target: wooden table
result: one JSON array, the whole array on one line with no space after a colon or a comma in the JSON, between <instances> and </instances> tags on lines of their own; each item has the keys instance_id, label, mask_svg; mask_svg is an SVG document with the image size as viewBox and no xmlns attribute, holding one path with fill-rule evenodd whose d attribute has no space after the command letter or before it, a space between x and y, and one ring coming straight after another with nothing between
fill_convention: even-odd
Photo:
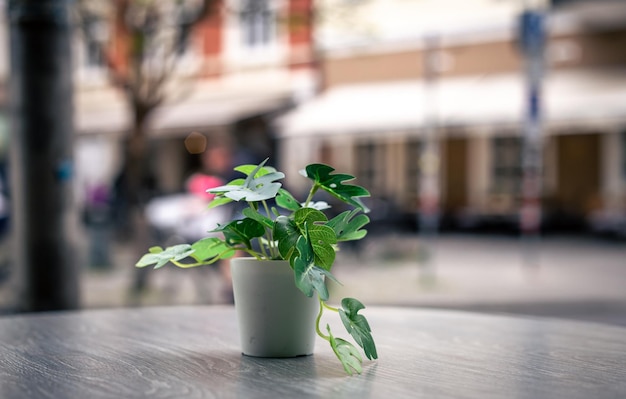
<instances>
[{"instance_id":1,"label":"wooden table","mask_svg":"<svg viewBox=\"0 0 626 399\"><path fill-rule=\"evenodd\" d=\"M261 359L242 356L239 349L234 308L206 306L96 310L77 312L22 315L0 318L0 398L231 398L281 398L334 397L395 399L404 397L499 398L626 398L626 329L595 324L544 319L519 318L446 311L402 308L368 308L363 311L369 320L378 346L379 361L365 361L363 375L350 377L346 375L325 341L318 341L314 356L291 359ZM335 335L345 335L337 325Z\"/></svg>"}]
</instances>

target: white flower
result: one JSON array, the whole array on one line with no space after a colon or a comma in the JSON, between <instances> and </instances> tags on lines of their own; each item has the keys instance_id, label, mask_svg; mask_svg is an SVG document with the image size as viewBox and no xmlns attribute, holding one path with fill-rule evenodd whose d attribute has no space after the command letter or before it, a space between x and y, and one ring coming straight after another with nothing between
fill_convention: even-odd
<instances>
[{"instance_id":1,"label":"white flower","mask_svg":"<svg viewBox=\"0 0 626 399\"><path fill-rule=\"evenodd\" d=\"M323 201L319 201L315 202L310 202L307 207L315 209L321 211L326 209L330 209L331 207L327 202ZM301 207L305 207L305 203L301 203Z\"/></svg>"}]
</instances>

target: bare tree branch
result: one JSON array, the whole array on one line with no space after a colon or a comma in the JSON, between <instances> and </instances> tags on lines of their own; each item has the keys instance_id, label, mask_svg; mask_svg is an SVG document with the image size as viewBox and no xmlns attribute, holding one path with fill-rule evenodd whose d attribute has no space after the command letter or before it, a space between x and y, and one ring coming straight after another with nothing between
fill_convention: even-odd
<instances>
[{"instance_id":1,"label":"bare tree branch","mask_svg":"<svg viewBox=\"0 0 626 399\"><path fill-rule=\"evenodd\" d=\"M125 92L130 106L139 108L133 113L139 117L145 117L165 101L165 89L169 81L174 77L179 61L180 46L184 46L194 28L209 14L216 11L217 0L116 0L112 2L99 0L77 0L77 18L85 40L92 46L98 47L107 71L111 84ZM108 22L114 34L104 40L94 36L93 27L97 21Z\"/></svg>"}]
</instances>

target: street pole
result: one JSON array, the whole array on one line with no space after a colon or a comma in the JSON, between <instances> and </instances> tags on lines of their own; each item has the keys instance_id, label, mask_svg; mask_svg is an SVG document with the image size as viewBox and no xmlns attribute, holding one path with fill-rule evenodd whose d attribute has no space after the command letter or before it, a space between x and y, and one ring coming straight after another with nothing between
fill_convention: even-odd
<instances>
[{"instance_id":1,"label":"street pole","mask_svg":"<svg viewBox=\"0 0 626 399\"><path fill-rule=\"evenodd\" d=\"M423 105L424 109L423 144L420 155L419 164L419 179L418 183L419 191L418 195L419 201L419 228L420 236L419 249L420 277L422 281L431 282L436 279L436 272L434 262L436 240L439 228L439 203L440 194L439 185L440 151L436 128L436 89L435 84L438 60L437 56L438 40L437 36L426 36L423 54L424 100Z\"/></svg>"},{"instance_id":2,"label":"street pole","mask_svg":"<svg viewBox=\"0 0 626 399\"><path fill-rule=\"evenodd\" d=\"M541 7L527 8L521 15L520 32L520 45L525 58L526 92L527 104L525 118L522 151L522 178L521 187L522 203L520 211L520 227L523 243L525 264L537 266L538 262L538 243L540 239L540 234L542 215L541 203L542 191L543 148L542 121L542 84L544 72L545 24L545 12Z\"/></svg>"},{"instance_id":3,"label":"street pole","mask_svg":"<svg viewBox=\"0 0 626 399\"><path fill-rule=\"evenodd\" d=\"M73 120L70 6L70 0L10 0L8 4L10 27L11 66L10 99L13 120L11 162L12 191L13 261L20 287L18 311L39 311L73 309L79 307L78 271L73 260L70 235L71 206Z\"/></svg>"}]
</instances>

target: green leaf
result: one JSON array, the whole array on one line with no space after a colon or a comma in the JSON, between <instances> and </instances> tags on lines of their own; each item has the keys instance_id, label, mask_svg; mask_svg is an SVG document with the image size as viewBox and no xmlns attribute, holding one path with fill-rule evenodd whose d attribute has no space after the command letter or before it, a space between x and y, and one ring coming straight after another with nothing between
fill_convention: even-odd
<instances>
[{"instance_id":1,"label":"green leaf","mask_svg":"<svg viewBox=\"0 0 626 399\"><path fill-rule=\"evenodd\" d=\"M280 216L276 218L274 226L273 235L274 239L278 241L278 250L283 259L289 260L293 267L291 259L294 253L296 253L295 248L298 240L301 234L297 226L293 220L286 216Z\"/></svg>"},{"instance_id":2,"label":"green leaf","mask_svg":"<svg viewBox=\"0 0 626 399\"><path fill-rule=\"evenodd\" d=\"M330 297L325 283L324 276L328 273L323 269L317 267L314 262L314 253L310 244L305 236L299 236L296 246L298 253L294 260L294 268L296 285L307 297L312 297L316 290L320 298L325 301Z\"/></svg>"},{"instance_id":3,"label":"green leaf","mask_svg":"<svg viewBox=\"0 0 626 399\"><path fill-rule=\"evenodd\" d=\"M326 223L328 220L325 214L318 210L311 208L301 208L294 213L294 220L302 236L308 225L308 240L311 244L315 257L314 261L316 265L326 270L330 270L334 262L336 254L333 245L337 243L337 239L333 229L321 223Z\"/></svg>"},{"instance_id":4,"label":"green leaf","mask_svg":"<svg viewBox=\"0 0 626 399\"><path fill-rule=\"evenodd\" d=\"M255 172L255 175L252 177L259 177L271 173L278 172L275 168L267 166L263 166L260 168L258 168L258 165L248 164L240 165L234 168L234 170L242 173L246 175L246 176L250 176L251 173ZM267 162L267 158L263 163Z\"/></svg>"},{"instance_id":5,"label":"green leaf","mask_svg":"<svg viewBox=\"0 0 626 399\"><path fill-rule=\"evenodd\" d=\"M154 247L150 248L150 253L144 254L135 266L138 267L144 267L154 265L154 270L162 267L172 260L177 261L190 256L194 251L190 244L181 244L179 245L173 246L159 252L160 247Z\"/></svg>"},{"instance_id":6,"label":"green leaf","mask_svg":"<svg viewBox=\"0 0 626 399\"><path fill-rule=\"evenodd\" d=\"M227 185L230 185L243 186L246 180L242 178L236 178L229 182ZM209 192L213 189L210 189L206 191Z\"/></svg>"},{"instance_id":7,"label":"green leaf","mask_svg":"<svg viewBox=\"0 0 626 399\"><path fill-rule=\"evenodd\" d=\"M274 198L277 194L282 185L274 180L282 179L286 176L281 172L265 170L269 173L259 173L262 169L267 159L253 169L248 175L243 184L239 185L230 184L218 187L208 190L208 192L220 196L224 196L232 200L237 201L244 200L250 202L256 202Z\"/></svg>"},{"instance_id":8,"label":"green leaf","mask_svg":"<svg viewBox=\"0 0 626 399\"><path fill-rule=\"evenodd\" d=\"M315 256L314 261L316 265L326 270L330 270L334 262L337 253L332 245L337 243L336 236L332 228L324 225L308 225L309 239Z\"/></svg>"},{"instance_id":9,"label":"green leaf","mask_svg":"<svg viewBox=\"0 0 626 399\"><path fill-rule=\"evenodd\" d=\"M318 210L311 208L300 208L294 212L293 216L296 223L299 226L303 229L304 224L308 222L310 226L316 222L327 222L328 220L325 214Z\"/></svg>"},{"instance_id":10,"label":"green leaf","mask_svg":"<svg viewBox=\"0 0 626 399\"><path fill-rule=\"evenodd\" d=\"M307 177L312 180L324 190L340 200L369 213L369 209L361 202L360 197L369 197L370 193L363 187L356 185L343 184L343 182L353 180L354 176L346 174L330 174L336 169L324 164L309 164L306 168L303 174Z\"/></svg>"},{"instance_id":11,"label":"green leaf","mask_svg":"<svg viewBox=\"0 0 626 399\"><path fill-rule=\"evenodd\" d=\"M191 256L198 262L206 262L211 263L231 256L234 252L222 239L215 237L209 237L200 240L192 244L193 253Z\"/></svg>"},{"instance_id":12,"label":"green leaf","mask_svg":"<svg viewBox=\"0 0 626 399\"><path fill-rule=\"evenodd\" d=\"M250 208L245 208L242 212L244 216L257 221L262 224L266 227L270 229L273 229L274 225L274 221L271 219Z\"/></svg>"},{"instance_id":13,"label":"green leaf","mask_svg":"<svg viewBox=\"0 0 626 399\"><path fill-rule=\"evenodd\" d=\"M276 207L271 207L271 212L274 216L275 218L281 216L281 214Z\"/></svg>"},{"instance_id":14,"label":"green leaf","mask_svg":"<svg viewBox=\"0 0 626 399\"><path fill-rule=\"evenodd\" d=\"M363 349L368 359L377 359L377 353L375 344L372 336L370 327L366 319L363 315L358 314L358 311L365 308L361 302L353 298L344 298L341 303L343 308L339 310L341 319L347 331Z\"/></svg>"},{"instance_id":15,"label":"green leaf","mask_svg":"<svg viewBox=\"0 0 626 399\"><path fill-rule=\"evenodd\" d=\"M252 248L251 239L263 236L265 232L264 226L258 221L249 218L245 218L241 220L236 220L222 226L219 226L218 229L213 230L213 232L221 232L224 234L225 242L232 247L238 244L243 244L248 248Z\"/></svg>"},{"instance_id":16,"label":"green leaf","mask_svg":"<svg viewBox=\"0 0 626 399\"><path fill-rule=\"evenodd\" d=\"M215 195L214 199L209 203L208 208L211 209L219 206L224 205L233 201L233 199L224 196L224 192L213 192L212 190L216 189L217 190L223 189L224 187L241 186L245 183L245 179L239 178L233 180L226 185L217 187L213 189L208 189L207 192Z\"/></svg>"},{"instance_id":17,"label":"green leaf","mask_svg":"<svg viewBox=\"0 0 626 399\"><path fill-rule=\"evenodd\" d=\"M302 207L292 194L285 189L281 188L278 193L276 200L276 204L282 208L293 211L296 211Z\"/></svg>"},{"instance_id":18,"label":"green leaf","mask_svg":"<svg viewBox=\"0 0 626 399\"><path fill-rule=\"evenodd\" d=\"M333 351L342 364L343 368L349 375L353 375L353 370L359 374L362 372L362 359L360 354L356 347L351 343L340 338L336 338L333 336L329 325L327 325L331 347Z\"/></svg>"},{"instance_id":19,"label":"green leaf","mask_svg":"<svg viewBox=\"0 0 626 399\"><path fill-rule=\"evenodd\" d=\"M163 252L163 248L159 246L154 246L150 248L149 249L149 253L156 254Z\"/></svg>"},{"instance_id":20,"label":"green leaf","mask_svg":"<svg viewBox=\"0 0 626 399\"><path fill-rule=\"evenodd\" d=\"M335 232L338 241L342 241L357 240L362 238L367 234L367 230L359 230L364 226L370 222L369 217L363 214L357 215L360 211L358 208L351 211L345 211L330 220L326 225L332 228Z\"/></svg>"},{"instance_id":21,"label":"green leaf","mask_svg":"<svg viewBox=\"0 0 626 399\"><path fill-rule=\"evenodd\" d=\"M216 196L210 203L209 201L208 208L211 209L234 201L230 198L226 197L218 197Z\"/></svg>"}]
</instances>

